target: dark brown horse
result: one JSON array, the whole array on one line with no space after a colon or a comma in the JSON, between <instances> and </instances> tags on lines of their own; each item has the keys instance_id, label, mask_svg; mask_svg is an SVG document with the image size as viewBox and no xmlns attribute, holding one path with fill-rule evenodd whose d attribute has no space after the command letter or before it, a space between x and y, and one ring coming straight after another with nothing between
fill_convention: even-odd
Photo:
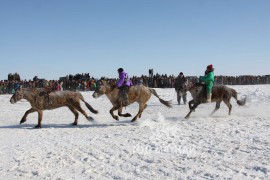
<instances>
[{"instance_id":1,"label":"dark brown horse","mask_svg":"<svg viewBox=\"0 0 270 180\"><path fill-rule=\"evenodd\" d=\"M92 112L96 114L99 111L97 111L91 107L91 105L86 102L83 97L81 93L77 92L67 91L63 91L51 92L49 95L49 102L48 99L44 97L44 91L46 95L46 93L44 88L22 88L18 90L17 90L15 94L11 97L10 102L13 104L22 99L26 99L30 103L31 107L30 109L26 111L20 122L20 124L26 122L26 118L28 114L35 112L38 112L38 124L35 128L41 128L41 124L43 116L43 111L45 110L49 110L65 106L68 107L75 116L75 120L72 125L77 125L78 121L78 117L79 115L78 111L82 113L88 120L93 120L93 118L92 117L87 115L85 111L81 108L80 101L80 100L84 102L87 108Z\"/></svg>"},{"instance_id":2,"label":"dark brown horse","mask_svg":"<svg viewBox=\"0 0 270 180\"><path fill-rule=\"evenodd\" d=\"M215 113L220 107L220 105L222 101L226 104L229 109L229 115L231 114L232 106L230 102L231 97L235 98L237 102L238 105L241 106L245 105L246 101L246 98L241 100L237 100L237 93L235 90L224 85L214 85L212 89L212 95L211 102L216 102L216 106L214 110L211 114L211 115ZM192 83L188 83L184 85L184 89L190 92L192 96L193 100L189 101L189 107L190 111L186 116L185 118L189 118L191 113L202 103L207 103L206 93L206 89L204 85L198 83L194 84Z\"/></svg>"},{"instance_id":3,"label":"dark brown horse","mask_svg":"<svg viewBox=\"0 0 270 180\"><path fill-rule=\"evenodd\" d=\"M128 91L129 104L136 102L139 104L139 109L138 113L132 120L132 122L136 120L137 120L138 116L140 118L142 113L147 106L147 103L150 98L152 94L158 98L161 103L168 107L172 107L170 101L166 101L160 98L157 94L155 90L144 86L142 85L139 85L135 86L131 86ZM131 117L131 114L127 113L126 114L122 114L122 107L123 109L122 103L122 99L118 96L119 90L115 85L110 85L106 83L102 83L104 84L97 88L93 94L93 97L96 98L100 97L100 96L105 94L111 102L113 106L113 107L110 111L110 113L115 120L119 120L118 116L116 116L112 113L116 110L118 110L118 115L120 116L127 117Z\"/></svg>"}]
</instances>

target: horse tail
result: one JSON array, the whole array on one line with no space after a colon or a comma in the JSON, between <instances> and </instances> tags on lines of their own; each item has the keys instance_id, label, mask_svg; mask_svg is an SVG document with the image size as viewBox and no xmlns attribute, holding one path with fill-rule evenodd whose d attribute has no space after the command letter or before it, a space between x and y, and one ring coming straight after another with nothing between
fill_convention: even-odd
<instances>
[{"instance_id":1,"label":"horse tail","mask_svg":"<svg viewBox=\"0 0 270 180\"><path fill-rule=\"evenodd\" d=\"M237 94L236 90L232 89L231 90L232 95L236 100L238 105L240 106L244 106L246 102L246 96L244 99L240 100L237 99Z\"/></svg>"},{"instance_id":2,"label":"horse tail","mask_svg":"<svg viewBox=\"0 0 270 180\"><path fill-rule=\"evenodd\" d=\"M97 114L98 112L98 111L94 109L91 105L84 100L84 98L80 92L79 95L80 100L84 102L86 106L92 113Z\"/></svg>"},{"instance_id":3,"label":"horse tail","mask_svg":"<svg viewBox=\"0 0 270 180\"><path fill-rule=\"evenodd\" d=\"M160 98L156 91L154 90L156 89L149 88L150 92L159 99L160 102L166 106L170 108L172 108L171 101L166 101Z\"/></svg>"}]
</instances>

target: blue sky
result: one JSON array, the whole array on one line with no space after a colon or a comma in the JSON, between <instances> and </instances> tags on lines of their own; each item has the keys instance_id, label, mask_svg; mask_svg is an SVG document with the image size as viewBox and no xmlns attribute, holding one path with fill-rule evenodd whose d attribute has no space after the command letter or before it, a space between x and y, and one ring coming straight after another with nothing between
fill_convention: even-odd
<instances>
[{"instance_id":1,"label":"blue sky","mask_svg":"<svg viewBox=\"0 0 270 180\"><path fill-rule=\"evenodd\" d=\"M270 0L135 0L26 0L0 0L0 79L6 79L8 73L18 72L23 79L31 79L36 75L41 78L53 79L70 74L89 72L91 76L98 77L104 76L111 77L118 77L117 70L121 66L128 72L129 76L147 74L149 68L153 68L155 73L176 75L182 71L187 75L202 75L208 63L214 65L216 75L259 75L270 74Z\"/></svg>"}]
</instances>

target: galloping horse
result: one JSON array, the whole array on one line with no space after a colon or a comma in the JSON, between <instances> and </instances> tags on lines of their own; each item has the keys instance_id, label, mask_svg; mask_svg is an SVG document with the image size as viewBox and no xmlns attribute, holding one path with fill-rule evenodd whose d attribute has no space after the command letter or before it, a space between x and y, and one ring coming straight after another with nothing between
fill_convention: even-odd
<instances>
[{"instance_id":1,"label":"galloping horse","mask_svg":"<svg viewBox=\"0 0 270 180\"><path fill-rule=\"evenodd\" d=\"M231 114L232 106L230 102L231 97L234 97L236 100L238 105L241 106L245 105L246 101L246 98L239 100L237 98L237 93L235 90L224 85L214 85L212 89L212 95L211 102L216 102L216 106L215 108L211 114L212 116L220 107L220 105L222 101L226 104L229 109L229 115ZM188 82L190 83L185 84L183 88L191 93L193 100L189 101L189 107L190 111L186 116L185 118L187 119L191 116L190 115L197 107L199 105L202 103L206 103L207 102L206 93L206 89L204 85L199 83L193 84L192 82Z\"/></svg>"},{"instance_id":2,"label":"galloping horse","mask_svg":"<svg viewBox=\"0 0 270 180\"><path fill-rule=\"evenodd\" d=\"M41 124L43 116L43 111L45 110L49 110L65 106L67 106L75 116L75 121L71 124L76 125L77 125L78 121L78 117L79 115L78 111L82 113L89 121L94 119L92 117L87 115L85 111L81 108L80 101L80 100L84 102L87 108L93 113L97 114L99 112L92 108L92 106L85 101L81 93L77 92L67 91L62 91L52 92L49 94L50 102L48 102L48 101L44 96L45 89L43 88L22 88L18 90L17 90L15 94L11 97L10 102L13 104L22 99L26 99L30 103L31 107L30 109L26 111L20 122L20 124L26 122L26 118L28 114L38 111L38 125L35 126L35 128L41 128Z\"/></svg>"},{"instance_id":3,"label":"galloping horse","mask_svg":"<svg viewBox=\"0 0 270 180\"><path fill-rule=\"evenodd\" d=\"M147 106L147 103L150 98L152 94L158 98L161 103L168 107L172 107L170 101L166 101L160 98L157 94L155 90L144 86L142 85L137 85L135 86L131 86L129 89L128 94L129 100L129 104L136 102L139 104L139 110L137 115L133 118L131 122L135 121L138 117L140 118L142 113ZM122 104L121 99L118 95L119 89L114 85L110 85L105 82L97 88L93 94L93 97L96 98L100 97L101 95L105 94L111 102L113 106L113 107L110 111L110 113L115 120L119 120L118 116L116 116L112 113L116 110L118 110L118 115L120 116L127 117L131 117L131 114L127 113L126 114L122 114L122 108L123 108Z\"/></svg>"}]
</instances>

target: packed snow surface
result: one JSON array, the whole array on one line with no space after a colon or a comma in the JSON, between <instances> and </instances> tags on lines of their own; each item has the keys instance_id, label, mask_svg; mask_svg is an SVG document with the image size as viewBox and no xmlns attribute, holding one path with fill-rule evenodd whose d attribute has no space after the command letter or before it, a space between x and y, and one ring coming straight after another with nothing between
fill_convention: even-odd
<instances>
[{"instance_id":1,"label":"packed snow surface","mask_svg":"<svg viewBox=\"0 0 270 180\"><path fill-rule=\"evenodd\" d=\"M228 108L223 102L220 109L211 118L209 115L215 107L215 103L200 105L187 121L184 117L189 112L188 105L177 105L175 89L156 89L157 93L165 100L172 100L173 108L168 108L161 104L156 97L152 96L148 103L148 107L136 122L131 123L131 118L120 117L120 121L115 121L108 112L113 107L105 95L95 100L92 96L93 92L82 92L84 97L95 109L99 110L99 114L93 114L81 103L84 110L96 120L89 122L81 113L79 117L78 126L71 126L75 116L66 107L44 112L42 128L38 129L33 128L37 123L37 113L33 113L28 116L26 123L20 125L19 123L26 110L30 109L30 105L25 99L14 104L9 103L11 95L0 95L0 179L106 179L222 179L226 178L239 179L252 179L257 178L270 179L270 85L255 85L253 86L229 86L237 90L240 99L247 95L247 102L245 106L239 107L232 97L231 102L233 106L231 117L228 114ZM138 104L132 104L123 111L136 115L138 108ZM187 100L192 100L189 92Z\"/></svg>"}]
</instances>

